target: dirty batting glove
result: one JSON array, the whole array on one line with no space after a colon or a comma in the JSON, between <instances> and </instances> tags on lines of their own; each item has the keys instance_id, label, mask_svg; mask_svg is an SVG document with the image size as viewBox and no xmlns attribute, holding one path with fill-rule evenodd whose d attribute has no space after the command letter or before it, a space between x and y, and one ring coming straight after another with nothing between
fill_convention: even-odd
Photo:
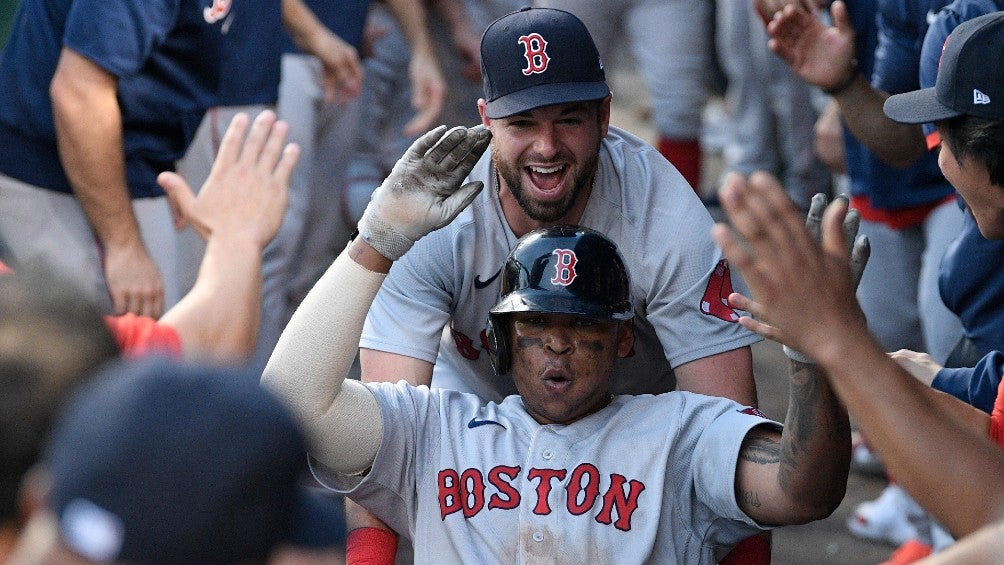
<instances>
[{"instance_id":1,"label":"dirty batting glove","mask_svg":"<svg viewBox=\"0 0 1004 565\"><path fill-rule=\"evenodd\" d=\"M479 181L461 184L485 151L490 140L490 132L482 127L469 128L458 126L447 131L446 126L440 126L417 139L395 165L386 180L375 190L358 226L359 235L380 254L392 260L398 260L421 237L448 224L474 199L483 187L483 183Z\"/></svg>"},{"instance_id":2,"label":"dirty batting glove","mask_svg":"<svg viewBox=\"0 0 1004 565\"><path fill-rule=\"evenodd\" d=\"M859 283L870 254L870 241L866 235L858 235L860 224L860 214L857 210L851 209L847 213L843 221L843 231L849 246L848 250L853 288L856 289ZM816 241L821 241L821 227L822 217L828 203L825 194L817 193L812 199L806 221L806 228ZM783 344L783 351L791 360L807 364L816 363L811 359L798 351Z\"/></svg>"}]
</instances>

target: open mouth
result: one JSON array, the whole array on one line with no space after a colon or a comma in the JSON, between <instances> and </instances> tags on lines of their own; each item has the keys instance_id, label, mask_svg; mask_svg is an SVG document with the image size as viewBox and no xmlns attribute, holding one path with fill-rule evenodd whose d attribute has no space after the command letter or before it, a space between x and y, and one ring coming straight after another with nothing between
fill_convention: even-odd
<instances>
[{"instance_id":1,"label":"open mouth","mask_svg":"<svg viewBox=\"0 0 1004 565\"><path fill-rule=\"evenodd\" d=\"M561 392L571 386L572 381L564 372L555 370L548 370L543 376L543 381L546 389L553 392Z\"/></svg>"},{"instance_id":2,"label":"open mouth","mask_svg":"<svg viewBox=\"0 0 1004 565\"><path fill-rule=\"evenodd\" d=\"M542 166L534 165L525 168L530 179L534 186L540 191L546 193L555 192L561 185L567 170L567 165L560 165Z\"/></svg>"}]
</instances>

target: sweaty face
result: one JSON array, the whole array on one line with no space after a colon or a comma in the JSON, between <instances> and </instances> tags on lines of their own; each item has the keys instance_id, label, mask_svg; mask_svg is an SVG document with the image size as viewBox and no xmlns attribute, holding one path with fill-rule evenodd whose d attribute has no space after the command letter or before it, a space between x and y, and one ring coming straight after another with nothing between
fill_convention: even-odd
<instances>
[{"instance_id":1,"label":"sweaty face","mask_svg":"<svg viewBox=\"0 0 1004 565\"><path fill-rule=\"evenodd\" d=\"M491 120L493 161L503 184L530 218L539 222L555 222L565 219L581 195L587 195L597 168L599 145L606 132L605 106L608 101L551 105L508 117Z\"/></svg>"},{"instance_id":2,"label":"sweaty face","mask_svg":"<svg viewBox=\"0 0 1004 565\"><path fill-rule=\"evenodd\" d=\"M611 376L616 358L628 355L633 341L632 324L597 320L585 317L563 314L518 313L510 315L507 323L511 324L512 373L527 412L542 424L566 424L593 413L610 403Z\"/></svg>"},{"instance_id":3,"label":"sweaty face","mask_svg":"<svg viewBox=\"0 0 1004 565\"><path fill-rule=\"evenodd\" d=\"M977 161L962 156L961 161L951 150L949 144L943 141L940 145L938 161L945 178L955 187L972 213L982 235L988 239L1004 239L1004 188L991 183L989 171Z\"/></svg>"}]
</instances>

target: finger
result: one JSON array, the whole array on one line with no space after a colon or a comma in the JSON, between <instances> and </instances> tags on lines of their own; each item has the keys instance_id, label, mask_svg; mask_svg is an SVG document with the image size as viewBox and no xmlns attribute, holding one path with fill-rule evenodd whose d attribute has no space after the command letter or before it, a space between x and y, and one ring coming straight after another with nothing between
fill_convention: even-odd
<instances>
[{"instance_id":1,"label":"finger","mask_svg":"<svg viewBox=\"0 0 1004 565\"><path fill-rule=\"evenodd\" d=\"M770 325L759 321L749 316L741 316L738 323L745 328L767 339L778 342L782 342L780 334L777 329Z\"/></svg>"},{"instance_id":2,"label":"finger","mask_svg":"<svg viewBox=\"0 0 1004 565\"><path fill-rule=\"evenodd\" d=\"M110 294L112 302L114 314L119 315L125 314L125 313L130 311L129 308L128 293L124 291L110 291Z\"/></svg>"},{"instance_id":3,"label":"finger","mask_svg":"<svg viewBox=\"0 0 1004 565\"><path fill-rule=\"evenodd\" d=\"M816 241L820 241L821 237L820 230L820 225L823 213L827 204L827 198L825 194L821 193L817 193L812 197L808 214L806 220L806 227L809 232Z\"/></svg>"},{"instance_id":4,"label":"finger","mask_svg":"<svg viewBox=\"0 0 1004 565\"><path fill-rule=\"evenodd\" d=\"M166 193L172 214L175 220L175 227L180 230L188 224L188 214L194 204L196 197L185 179L176 173L167 171L159 174L157 178L157 183Z\"/></svg>"},{"instance_id":5,"label":"finger","mask_svg":"<svg viewBox=\"0 0 1004 565\"><path fill-rule=\"evenodd\" d=\"M187 222L182 209L177 200L177 196L172 196L172 191L177 192L187 189L190 195L191 192L183 178L172 172L166 171L159 174L157 178L157 183L165 192L168 198L168 202L172 217L173 224L176 230L180 230L187 226Z\"/></svg>"},{"instance_id":6,"label":"finger","mask_svg":"<svg viewBox=\"0 0 1004 565\"><path fill-rule=\"evenodd\" d=\"M273 171L280 159L284 150L284 144L289 132L289 125L283 121L275 121L271 126L268 132L268 136L258 159L258 165L265 168L266 171Z\"/></svg>"},{"instance_id":7,"label":"finger","mask_svg":"<svg viewBox=\"0 0 1004 565\"><path fill-rule=\"evenodd\" d=\"M462 186L455 192L446 198L443 203L444 215L444 219L447 223L457 216L460 212L470 204L483 188L484 183L480 181L468 182Z\"/></svg>"},{"instance_id":8,"label":"finger","mask_svg":"<svg viewBox=\"0 0 1004 565\"><path fill-rule=\"evenodd\" d=\"M245 164L250 166L257 162L271 130L273 124L276 120L276 116L274 112L270 110L264 110L255 119L243 147L239 160Z\"/></svg>"},{"instance_id":9,"label":"finger","mask_svg":"<svg viewBox=\"0 0 1004 565\"><path fill-rule=\"evenodd\" d=\"M843 219L846 217L848 202L846 198L836 198L826 209L822 221L822 243L823 249L828 253L836 256L845 261L847 257L847 244L843 228Z\"/></svg>"},{"instance_id":10,"label":"finger","mask_svg":"<svg viewBox=\"0 0 1004 565\"><path fill-rule=\"evenodd\" d=\"M851 253L850 260L850 264L853 284L853 288L856 290L870 257L870 242L867 236L863 234L856 237Z\"/></svg>"},{"instance_id":11,"label":"finger","mask_svg":"<svg viewBox=\"0 0 1004 565\"><path fill-rule=\"evenodd\" d=\"M846 214L843 221L843 229L845 239L849 247L847 249L847 253L850 254L858 233L860 225L860 212L855 209L851 209Z\"/></svg>"},{"instance_id":12,"label":"finger","mask_svg":"<svg viewBox=\"0 0 1004 565\"><path fill-rule=\"evenodd\" d=\"M288 187L292 173L301 155L301 148L296 143L289 143L284 149L280 160L273 173L273 178L284 186Z\"/></svg>"},{"instance_id":13,"label":"finger","mask_svg":"<svg viewBox=\"0 0 1004 565\"><path fill-rule=\"evenodd\" d=\"M250 118L246 113L241 112L235 115L227 129L221 141L220 148L218 152L216 163L230 163L235 162L240 154L243 139L247 131Z\"/></svg>"},{"instance_id":14,"label":"finger","mask_svg":"<svg viewBox=\"0 0 1004 565\"><path fill-rule=\"evenodd\" d=\"M831 17L835 26L842 33L853 33L853 30L849 14L846 3L841 0L836 0L830 7Z\"/></svg>"},{"instance_id":15,"label":"finger","mask_svg":"<svg viewBox=\"0 0 1004 565\"><path fill-rule=\"evenodd\" d=\"M476 135L475 143L458 167L462 169L466 176L472 170L486 150L490 143L492 136L491 131L482 126L478 126L470 130L469 135Z\"/></svg>"},{"instance_id":16,"label":"finger","mask_svg":"<svg viewBox=\"0 0 1004 565\"><path fill-rule=\"evenodd\" d=\"M757 272L753 270L752 255L747 244L741 241L738 234L725 223L717 223L713 226L711 235L713 240L722 250L727 259L742 273L749 283L759 280Z\"/></svg>"},{"instance_id":17,"label":"finger","mask_svg":"<svg viewBox=\"0 0 1004 565\"><path fill-rule=\"evenodd\" d=\"M437 164L442 164L446 170L452 170L461 159L463 154L467 152L476 140L475 137L467 135L467 128L463 126L454 126L433 145L425 155L425 159Z\"/></svg>"},{"instance_id":18,"label":"finger","mask_svg":"<svg viewBox=\"0 0 1004 565\"><path fill-rule=\"evenodd\" d=\"M433 145L440 139L448 127L444 125L440 125L418 138L408 149L403 158L404 159L414 160L422 158Z\"/></svg>"}]
</instances>

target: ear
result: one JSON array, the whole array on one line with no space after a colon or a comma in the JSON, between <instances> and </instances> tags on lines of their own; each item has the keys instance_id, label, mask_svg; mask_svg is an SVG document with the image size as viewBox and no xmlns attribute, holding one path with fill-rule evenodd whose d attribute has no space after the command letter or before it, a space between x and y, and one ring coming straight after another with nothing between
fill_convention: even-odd
<instances>
[{"instance_id":1,"label":"ear","mask_svg":"<svg viewBox=\"0 0 1004 565\"><path fill-rule=\"evenodd\" d=\"M633 320L628 320L619 324L618 325L618 348L617 352L619 358L624 358L629 356L633 350L634 335L633 334Z\"/></svg>"},{"instance_id":2,"label":"ear","mask_svg":"<svg viewBox=\"0 0 1004 565\"><path fill-rule=\"evenodd\" d=\"M478 100L478 108L482 123L486 128L490 127L491 123L491 119L487 115L487 103L485 99L482 98Z\"/></svg>"}]
</instances>

